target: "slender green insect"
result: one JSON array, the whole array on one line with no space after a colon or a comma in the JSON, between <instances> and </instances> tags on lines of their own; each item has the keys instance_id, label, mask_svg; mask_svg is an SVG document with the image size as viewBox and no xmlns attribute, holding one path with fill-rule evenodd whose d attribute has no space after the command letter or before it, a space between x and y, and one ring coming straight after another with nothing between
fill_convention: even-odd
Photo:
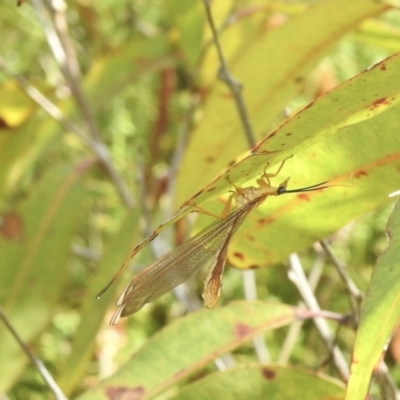
<instances>
[{"instance_id":1,"label":"slender green insect","mask_svg":"<svg viewBox=\"0 0 400 400\"><path fill-rule=\"evenodd\" d=\"M285 160L280 166L277 172L273 174L264 173L257 181L258 186L242 188L234 185L235 190L230 197L221 215L218 219L194 236L171 251L137 274L126 287L116 303L118 307L109 324L117 324L120 318L133 314L142 308L145 304L156 300L161 296L187 280L194 274L200 271L203 267L208 266L209 270L202 295L205 305L210 308L216 304L221 294L223 272L227 254L228 245L232 236L240 226L249 212L265 200L270 195L276 196L288 193L293 193L313 191L323 189L329 186L326 182L303 188L292 190L286 189L289 178L277 187L272 187L269 179L278 175L284 164ZM99 296L106 290L115 279L123 267L133 257L132 256L123 265L108 286L100 292ZM230 212L231 204L234 199L237 206ZM203 209L198 211L207 213Z\"/></svg>"}]
</instances>

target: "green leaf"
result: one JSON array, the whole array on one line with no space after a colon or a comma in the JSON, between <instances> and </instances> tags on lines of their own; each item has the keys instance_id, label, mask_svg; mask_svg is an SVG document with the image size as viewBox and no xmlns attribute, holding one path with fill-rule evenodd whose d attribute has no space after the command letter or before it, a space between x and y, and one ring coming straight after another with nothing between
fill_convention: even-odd
<instances>
[{"instance_id":1,"label":"green leaf","mask_svg":"<svg viewBox=\"0 0 400 400\"><path fill-rule=\"evenodd\" d=\"M2 131L0 135L0 149L1 157L0 180L0 198L6 198L11 193L21 184L22 177L28 172L32 170L32 166L36 161L38 156L49 143L53 140L54 128L53 122L49 122L41 113L35 113L12 130ZM20 88L15 88L15 91L19 92Z\"/></svg>"},{"instance_id":2,"label":"green leaf","mask_svg":"<svg viewBox=\"0 0 400 400\"><path fill-rule=\"evenodd\" d=\"M148 399L166 390L211 362L215 359L236 348L256 335L291 323L296 317L294 308L280 303L256 302L250 303L243 301L236 301L222 308L218 308L211 312L204 309L186 316L169 325L155 335L132 357L130 361L115 374L81 396L80 400L97 400L108 399L114 393L122 388L141 391L142 399Z\"/></svg>"},{"instance_id":3,"label":"green leaf","mask_svg":"<svg viewBox=\"0 0 400 400\"><path fill-rule=\"evenodd\" d=\"M293 97L298 94L307 75L316 64L342 36L354 29L360 22L366 18L383 12L388 6L373 0L331 0L317 3L282 25L270 30L260 25L258 39L243 44L229 64L232 75L244 85L244 98L251 122L257 139L261 139L282 117L283 111ZM200 122L193 133L180 170L177 197L177 204L181 203L210 181L223 169L232 164L232 159L250 147L245 140L231 92L223 83L217 82L207 96ZM278 151L283 149L279 147L271 150ZM195 180L186 177L197 176ZM217 72L217 64L212 71Z\"/></svg>"},{"instance_id":4,"label":"green leaf","mask_svg":"<svg viewBox=\"0 0 400 400\"><path fill-rule=\"evenodd\" d=\"M171 63L167 52L168 48L165 37L157 36L151 40L140 37L136 37L130 44L119 49L115 49L99 56L94 62L92 67L85 77L84 85L89 102L96 111L111 101L109 100L133 82L137 81L141 74L147 74L157 71Z\"/></svg>"},{"instance_id":5,"label":"green leaf","mask_svg":"<svg viewBox=\"0 0 400 400\"><path fill-rule=\"evenodd\" d=\"M205 399L242 400L257 400L265 398L269 400L296 400L300 399L315 400L327 399L332 400L344 400L345 392L343 383L323 375L291 367L272 365L249 364L240 366L223 372L214 373L187 386L176 395L171 397L171 400L201 400Z\"/></svg>"},{"instance_id":6,"label":"green leaf","mask_svg":"<svg viewBox=\"0 0 400 400\"><path fill-rule=\"evenodd\" d=\"M280 181L291 175L289 189L303 187L330 180L337 180L344 185L320 192L285 196L269 200L247 217L243 225L233 237L228 250L228 259L235 266L241 268L270 265L282 260L292 252L305 248L314 242L331 234L352 220L390 201L387 194L397 189L397 170L400 158L396 149L400 147L400 136L396 136L400 95L400 55L395 55L356 76L315 101L295 115L259 143L252 153L209 184L185 203L188 207L182 207L177 214L156 229L161 230L172 224L189 212L218 195L232 190L232 183L238 184L259 174L264 169L295 154L286 164ZM197 185L199 173L194 180L185 169L180 168L181 174L186 180L185 188ZM199 231L212 222L210 218L200 215L196 230ZM213 202L210 211L218 215L222 209L219 203ZM135 248L140 249L152 239L148 237Z\"/></svg>"},{"instance_id":7,"label":"green leaf","mask_svg":"<svg viewBox=\"0 0 400 400\"><path fill-rule=\"evenodd\" d=\"M181 52L183 61L188 69L197 68L197 64L202 50L202 39L205 22L204 17L204 7L201 2L197 3L188 2L184 0L173 0L166 2L166 12L173 28L172 29L175 40L177 42ZM215 6L220 6L224 3L216 3Z\"/></svg>"},{"instance_id":8,"label":"green leaf","mask_svg":"<svg viewBox=\"0 0 400 400\"><path fill-rule=\"evenodd\" d=\"M64 283L68 275L67 265L72 237L80 220L79 216L84 193L81 180L82 170L77 168L73 170L63 167L56 167L43 177L26 200L14 211L14 226L18 220L19 235L3 235L0 240L0 302L6 315L24 342L28 344L38 336L47 326L51 319L58 300L62 293ZM6 391L13 383L28 360L15 341L5 329L3 325L0 326L0 391Z\"/></svg>"},{"instance_id":9,"label":"green leaf","mask_svg":"<svg viewBox=\"0 0 400 400\"><path fill-rule=\"evenodd\" d=\"M255 176L268 164L273 165L295 153L293 158L287 161L278 182L290 176L289 189L307 186L334 179L345 185L307 194L287 195L267 200L264 204L248 216L243 225L232 239L228 254L229 261L238 267L246 268L256 265L268 265L278 262L292 252L307 247L315 241L331 234L355 218L390 201L387 194L397 189L399 158L397 150L400 146L397 123L400 106L395 104L400 100L400 55L396 55L357 76L318 99L289 120L261 142L251 155L242 160L188 201L189 204L201 204L216 195L227 192L232 187L229 182L237 183ZM210 218L201 217L198 230L210 223ZM215 202L211 210L218 214Z\"/></svg>"},{"instance_id":10,"label":"green leaf","mask_svg":"<svg viewBox=\"0 0 400 400\"><path fill-rule=\"evenodd\" d=\"M362 400L366 398L372 374L381 359L390 336L398 324L400 317L400 268L399 264L400 256L400 203L398 200L388 223L387 230L389 238L389 246L385 253L380 257L375 267L362 308L360 324L357 333L356 341L351 364L351 371L346 400Z\"/></svg>"},{"instance_id":11,"label":"green leaf","mask_svg":"<svg viewBox=\"0 0 400 400\"><path fill-rule=\"evenodd\" d=\"M359 28L354 34L355 38L359 40L368 44L377 46L385 48L392 52L396 52L400 51L400 29L397 27L381 21L374 19L370 19L365 21L361 24Z\"/></svg>"}]
</instances>

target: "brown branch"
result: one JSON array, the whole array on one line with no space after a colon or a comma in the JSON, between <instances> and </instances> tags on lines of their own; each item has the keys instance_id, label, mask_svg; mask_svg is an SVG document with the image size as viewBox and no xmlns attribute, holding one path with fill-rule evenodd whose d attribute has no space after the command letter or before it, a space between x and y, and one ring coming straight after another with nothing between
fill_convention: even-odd
<instances>
[{"instance_id":1,"label":"brown branch","mask_svg":"<svg viewBox=\"0 0 400 400\"><path fill-rule=\"evenodd\" d=\"M220 64L220 67L218 75L221 80L226 84L231 91L233 96L243 129L245 135L250 149L256 145L256 140L247 109L242 93L243 85L230 73L220 42L218 32L215 25L210 6L210 0L203 0L206 12L207 19L212 32L213 39L217 52Z\"/></svg>"}]
</instances>

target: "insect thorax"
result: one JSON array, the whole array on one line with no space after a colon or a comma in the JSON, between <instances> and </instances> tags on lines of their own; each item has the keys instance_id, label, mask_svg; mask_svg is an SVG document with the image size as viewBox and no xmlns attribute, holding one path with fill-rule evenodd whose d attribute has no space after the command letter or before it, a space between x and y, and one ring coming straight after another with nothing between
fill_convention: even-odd
<instances>
[{"instance_id":1,"label":"insect thorax","mask_svg":"<svg viewBox=\"0 0 400 400\"><path fill-rule=\"evenodd\" d=\"M249 187L242 189L241 192L235 192L234 197L236 202L236 206L239 208L243 206L249 202L255 199L260 197L265 194L265 192L264 188L258 187Z\"/></svg>"}]
</instances>

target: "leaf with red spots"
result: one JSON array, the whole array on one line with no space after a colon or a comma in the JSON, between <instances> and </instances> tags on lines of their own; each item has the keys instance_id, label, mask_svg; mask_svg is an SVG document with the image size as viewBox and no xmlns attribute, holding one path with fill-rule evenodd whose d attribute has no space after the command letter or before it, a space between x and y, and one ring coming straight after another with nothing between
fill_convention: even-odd
<instances>
[{"instance_id":1,"label":"leaf with red spots","mask_svg":"<svg viewBox=\"0 0 400 400\"><path fill-rule=\"evenodd\" d=\"M235 301L224 307L216 308L212 313L205 309L185 316L175 321L156 334L117 372L81 396L78 400L110 400L108 395L110 387L139 388L144 388L143 399L153 398L158 394L164 392L182 382L197 372L204 369L206 365L222 355L239 347L260 333L270 331L289 324L296 319L296 312L301 312L290 306L279 303L256 301L257 302Z\"/></svg>"},{"instance_id":2,"label":"leaf with red spots","mask_svg":"<svg viewBox=\"0 0 400 400\"><path fill-rule=\"evenodd\" d=\"M222 46L226 46L231 50L227 55L229 68L235 78L243 84L243 93L250 120L257 140L261 140L270 130L275 128L284 118L284 110L302 89L306 80L298 77L307 77L315 66L340 39L357 28L361 21L381 13L390 7L386 4L372 0L338 0L320 2L273 29L269 29L265 25L265 20L255 18L249 23L250 18L237 20L226 29L221 38ZM202 117L191 136L190 143L179 171L177 198L177 206L190 197L200 188L206 185L222 171L226 169L230 161L249 149L231 93L224 83L216 82L205 96ZM264 166L269 162L273 165L292 153L296 153L294 147L305 140L308 135L313 135L313 130L296 127L290 140L286 133L273 133L266 144L268 150L279 151L274 157L258 160L256 169L246 168L232 178L232 182L248 180L257 173L261 173ZM333 116L341 107L342 115L360 105L359 99L360 93L347 91L348 99L343 98L335 105L331 104L321 108L322 114L314 113L313 120L316 125L329 111L326 107L331 107ZM203 68L203 74L214 76L218 66L213 54L206 58ZM391 85L397 85L396 81L387 79L383 87L375 86L377 93L384 91ZM249 26L253 26L250 37L246 32ZM337 119L328 117L327 121L335 123ZM303 122L307 126L313 122L308 120ZM237 37L243 37L242 41L237 42ZM210 45L210 54L215 51ZM225 183L224 192L229 185Z\"/></svg>"},{"instance_id":3,"label":"leaf with red spots","mask_svg":"<svg viewBox=\"0 0 400 400\"><path fill-rule=\"evenodd\" d=\"M206 187L188 202L197 204L208 200L213 195L225 192L231 188L229 181L237 184L261 172L267 162L272 164L294 154L284 167L276 184L291 176L287 189L301 187L328 180L342 180L347 187L336 187L327 189L322 192L282 196L268 199L248 216L237 234L233 236L228 251L228 260L240 269L256 265L263 266L279 262L293 252L311 245L316 239L325 237L341 228L352 220L390 201L388 194L398 189L398 170L400 166L400 137L397 133L400 95L400 53L387 59L343 84L321 97L280 126L274 133L263 140L253 152ZM281 139L287 141L288 147L282 152L270 151L278 148ZM211 222L209 218L201 217L198 224L199 230ZM214 202L209 206L212 212L217 213L218 204ZM385 66L384 72L380 67L383 62ZM288 139L287 133L292 133Z\"/></svg>"},{"instance_id":4,"label":"leaf with red spots","mask_svg":"<svg viewBox=\"0 0 400 400\"><path fill-rule=\"evenodd\" d=\"M242 365L223 372L216 372L187 386L171 400L194 400L213 399L236 400L257 400L261 399L276 400L344 400L345 396L344 385L340 382L323 375L302 369L284 366L270 365L266 366L254 363Z\"/></svg>"}]
</instances>

